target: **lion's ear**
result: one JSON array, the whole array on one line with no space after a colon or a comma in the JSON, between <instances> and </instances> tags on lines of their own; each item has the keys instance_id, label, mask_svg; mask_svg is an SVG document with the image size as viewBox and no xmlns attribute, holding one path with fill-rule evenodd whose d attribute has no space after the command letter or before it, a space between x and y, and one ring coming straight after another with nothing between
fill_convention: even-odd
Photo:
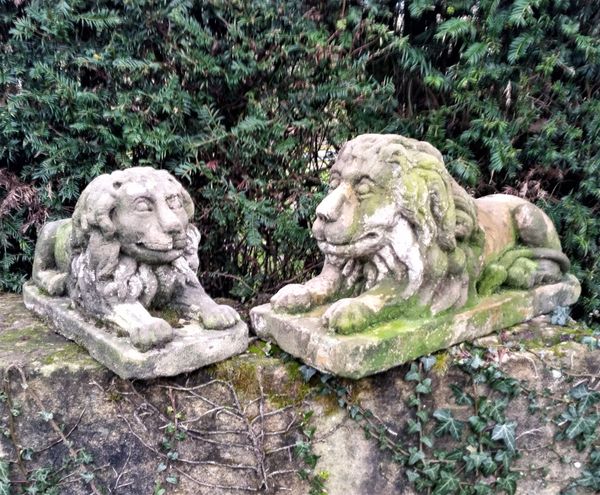
<instances>
[{"instance_id":1,"label":"lion's ear","mask_svg":"<svg viewBox=\"0 0 600 495\"><path fill-rule=\"evenodd\" d=\"M182 198L183 206L188 216L189 220L192 220L194 213L194 205L190 195L189 194L180 184L181 190L181 194Z\"/></svg>"},{"instance_id":2,"label":"lion's ear","mask_svg":"<svg viewBox=\"0 0 600 495\"><path fill-rule=\"evenodd\" d=\"M115 232L115 228L111 218L111 214L115 204L115 199L114 195L108 192L103 192L96 200L94 205L95 207L94 212L92 213L94 220L91 224L97 226L102 232L105 237L112 238Z\"/></svg>"}]
</instances>

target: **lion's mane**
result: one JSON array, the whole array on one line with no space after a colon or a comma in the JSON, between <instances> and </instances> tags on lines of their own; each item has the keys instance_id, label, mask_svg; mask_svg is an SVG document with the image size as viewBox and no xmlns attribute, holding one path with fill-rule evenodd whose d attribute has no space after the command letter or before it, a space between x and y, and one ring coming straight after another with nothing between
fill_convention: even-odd
<instances>
[{"instance_id":1,"label":"lion's mane","mask_svg":"<svg viewBox=\"0 0 600 495\"><path fill-rule=\"evenodd\" d=\"M460 298L464 299L470 282L467 273L476 267L472 247L483 245L483 235L478 225L475 201L456 182L446 170L441 153L429 143L423 142L397 135L372 135L366 134L350 141L340 150L338 160L352 160L361 157L365 163L380 161L393 168L397 225L402 219L408 222L416 235L417 244L410 249L398 249L394 229L386 235L384 244L369 260L339 259L329 256L329 261L341 268L347 289L354 287L354 293L369 289L389 274L398 279L408 280L404 294L407 298L416 294L430 300L440 282L453 277L463 277L459 284L463 293ZM357 291L356 284L363 287Z\"/></svg>"},{"instance_id":2,"label":"lion's mane","mask_svg":"<svg viewBox=\"0 0 600 495\"><path fill-rule=\"evenodd\" d=\"M88 185L78 200L72 219L69 289L71 297L76 303L92 313L102 313L109 307L107 300L129 301L139 301L146 307L156 298L168 299L177 278L192 285L200 285L195 273L199 265L197 251L200 235L196 228L189 222L186 234L187 241L183 255L171 263L152 267L122 253L118 233L110 216L119 199L122 186L130 182L148 181L161 182L168 181L177 186L188 220L192 219L194 211L193 203L188 193L168 172L147 167L135 167L99 176Z\"/></svg>"}]
</instances>

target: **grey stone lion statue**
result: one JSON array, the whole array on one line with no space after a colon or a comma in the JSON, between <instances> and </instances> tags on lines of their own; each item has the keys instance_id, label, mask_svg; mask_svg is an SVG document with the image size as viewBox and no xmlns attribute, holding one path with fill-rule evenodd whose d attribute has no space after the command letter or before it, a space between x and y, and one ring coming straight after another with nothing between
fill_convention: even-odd
<instances>
[{"instance_id":1,"label":"grey stone lion statue","mask_svg":"<svg viewBox=\"0 0 600 495\"><path fill-rule=\"evenodd\" d=\"M104 322L130 338L132 344L142 352L169 342L173 337L173 329L166 320L150 315L148 308L175 308L188 318L199 320L205 329L223 329L231 327L241 320L233 308L215 303L204 291L196 275L199 262L197 252L200 236L198 229L190 223L194 210L192 200L181 184L166 171L145 167L136 167L99 176L86 187L78 201L72 218L48 223L40 233L36 248L32 279L34 284L51 296L69 296L77 309Z\"/></svg>"},{"instance_id":2,"label":"grey stone lion statue","mask_svg":"<svg viewBox=\"0 0 600 495\"><path fill-rule=\"evenodd\" d=\"M501 194L474 199L447 173L441 153L430 144L396 135L366 134L347 142L340 151L331 171L329 193L317 208L313 234L326 259L322 273L306 283L284 286L271 300L272 309L279 312L298 313L326 303L331 304L322 317L324 325L338 333L347 334L361 331L371 322L388 318L437 314L445 310L462 308L473 297L492 294L501 287L525 289L562 280L569 268L569 261L562 251L558 236L552 222L539 208L520 198Z\"/></svg>"}]
</instances>

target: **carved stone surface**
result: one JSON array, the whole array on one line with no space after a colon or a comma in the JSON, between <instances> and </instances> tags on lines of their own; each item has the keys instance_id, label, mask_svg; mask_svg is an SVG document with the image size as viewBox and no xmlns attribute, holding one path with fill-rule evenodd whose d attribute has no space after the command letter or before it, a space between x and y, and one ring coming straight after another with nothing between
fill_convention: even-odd
<instances>
[{"instance_id":1,"label":"carved stone surface","mask_svg":"<svg viewBox=\"0 0 600 495\"><path fill-rule=\"evenodd\" d=\"M331 172L329 193L317 208L312 232L326 258L321 274L305 283L285 286L265 305L251 311L253 326L259 336L274 339L285 350L321 369L338 374L355 377L377 372L455 343L518 323L576 301L581 290L576 279L567 275L570 263L562 251L557 233L551 221L539 208L520 198L501 194L474 199L454 181L445 168L440 152L429 144L400 136L367 134L350 141L341 150ZM365 350L375 345L380 359L367 363L372 353ZM460 328L464 318L469 319L468 332ZM556 295L540 303L548 290Z\"/></svg>"},{"instance_id":2,"label":"carved stone surface","mask_svg":"<svg viewBox=\"0 0 600 495\"><path fill-rule=\"evenodd\" d=\"M198 229L190 223L194 209L189 193L167 172L146 167L136 167L99 176L86 187L78 201L72 218L48 223L41 231L37 242L31 284L24 289L24 301L28 307L51 321L58 332L86 347L93 356L122 376L144 378L177 374L242 352L247 344L247 328L233 308L218 304L205 293L196 275L199 262L197 252L200 236ZM167 317L186 322L182 328L174 329ZM165 318L152 315L147 309L162 311ZM216 352L214 346L223 347Z\"/></svg>"}]
</instances>

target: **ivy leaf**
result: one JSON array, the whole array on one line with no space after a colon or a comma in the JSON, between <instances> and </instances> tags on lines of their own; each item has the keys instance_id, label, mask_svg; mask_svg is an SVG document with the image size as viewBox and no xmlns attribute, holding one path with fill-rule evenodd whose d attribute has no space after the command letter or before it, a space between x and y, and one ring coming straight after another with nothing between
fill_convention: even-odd
<instances>
[{"instance_id":1,"label":"ivy leaf","mask_svg":"<svg viewBox=\"0 0 600 495\"><path fill-rule=\"evenodd\" d=\"M476 370L480 368L484 363L482 359L481 359L479 355L475 354L472 358L473 359L469 360L468 364L471 369Z\"/></svg>"},{"instance_id":2,"label":"ivy leaf","mask_svg":"<svg viewBox=\"0 0 600 495\"><path fill-rule=\"evenodd\" d=\"M452 391L455 398L456 405L472 405L474 402L473 397L467 393L465 391L463 387L460 387L454 384L450 385Z\"/></svg>"},{"instance_id":3,"label":"ivy leaf","mask_svg":"<svg viewBox=\"0 0 600 495\"><path fill-rule=\"evenodd\" d=\"M435 365L436 361L436 357L434 356L428 355L430 356L425 356L420 358L420 362L422 363L423 367L423 368L426 372L428 371Z\"/></svg>"},{"instance_id":4,"label":"ivy leaf","mask_svg":"<svg viewBox=\"0 0 600 495\"><path fill-rule=\"evenodd\" d=\"M460 485L459 479L451 472L445 471L440 471L440 482L436 486L431 495L446 495L454 493L458 489Z\"/></svg>"},{"instance_id":5,"label":"ivy leaf","mask_svg":"<svg viewBox=\"0 0 600 495\"><path fill-rule=\"evenodd\" d=\"M575 387L570 390L570 395L578 401L577 410L578 408L579 413L583 413L588 407L600 401L600 393L595 391L590 391L585 383L581 383Z\"/></svg>"},{"instance_id":6,"label":"ivy leaf","mask_svg":"<svg viewBox=\"0 0 600 495\"><path fill-rule=\"evenodd\" d=\"M491 439L493 440L502 440L510 451L515 451L516 446L515 433L516 426L516 422L510 422L506 423L498 424L493 428Z\"/></svg>"},{"instance_id":7,"label":"ivy leaf","mask_svg":"<svg viewBox=\"0 0 600 495\"><path fill-rule=\"evenodd\" d=\"M429 464L424 470L423 468L423 472L430 480L435 481L438 477L440 469L440 464Z\"/></svg>"},{"instance_id":8,"label":"ivy leaf","mask_svg":"<svg viewBox=\"0 0 600 495\"><path fill-rule=\"evenodd\" d=\"M599 470L593 471L587 470L583 470L581 477L576 480L576 483L578 486L590 488L596 492L600 491L600 468Z\"/></svg>"},{"instance_id":9,"label":"ivy leaf","mask_svg":"<svg viewBox=\"0 0 600 495\"><path fill-rule=\"evenodd\" d=\"M433 448L433 440L428 436L422 436L421 438L421 442L425 445L430 448Z\"/></svg>"},{"instance_id":10,"label":"ivy leaf","mask_svg":"<svg viewBox=\"0 0 600 495\"><path fill-rule=\"evenodd\" d=\"M507 476L497 479L496 483L496 487L501 489L505 491L509 495L513 495L516 491L517 486L518 474L511 472Z\"/></svg>"},{"instance_id":11,"label":"ivy leaf","mask_svg":"<svg viewBox=\"0 0 600 495\"><path fill-rule=\"evenodd\" d=\"M504 450L498 450L495 455L494 459L497 463L501 463L506 473L509 469L514 456L514 453Z\"/></svg>"},{"instance_id":12,"label":"ivy leaf","mask_svg":"<svg viewBox=\"0 0 600 495\"><path fill-rule=\"evenodd\" d=\"M422 430L422 426L420 421L415 421L409 418L408 423L408 433L411 434L420 433Z\"/></svg>"},{"instance_id":13,"label":"ivy leaf","mask_svg":"<svg viewBox=\"0 0 600 495\"><path fill-rule=\"evenodd\" d=\"M95 477L94 473L87 471L85 471L80 474L80 475L82 479L83 479L85 483L90 483Z\"/></svg>"},{"instance_id":14,"label":"ivy leaf","mask_svg":"<svg viewBox=\"0 0 600 495\"><path fill-rule=\"evenodd\" d=\"M506 377L501 377L503 378L493 381L491 384L492 389L496 390L510 397L514 397L521 391L521 387L518 380L512 378Z\"/></svg>"},{"instance_id":15,"label":"ivy leaf","mask_svg":"<svg viewBox=\"0 0 600 495\"><path fill-rule=\"evenodd\" d=\"M435 436L441 436L448 433L453 438L457 440L460 438L464 424L460 421L455 419L452 415L451 411L447 409L439 409L433 412L433 416L437 419L439 423L438 427L434 431Z\"/></svg>"},{"instance_id":16,"label":"ivy leaf","mask_svg":"<svg viewBox=\"0 0 600 495\"><path fill-rule=\"evenodd\" d=\"M505 418L504 416L505 410L508 404L508 400L507 398L491 400L484 398L479 404L478 411L480 416L490 419L496 422L503 422Z\"/></svg>"},{"instance_id":17,"label":"ivy leaf","mask_svg":"<svg viewBox=\"0 0 600 495\"><path fill-rule=\"evenodd\" d=\"M424 453L421 451L416 447L410 447L409 450L409 456L408 463L409 465L413 465L417 463L418 462L423 461L424 457Z\"/></svg>"},{"instance_id":18,"label":"ivy leaf","mask_svg":"<svg viewBox=\"0 0 600 495\"><path fill-rule=\"evenodd\" d=\"M427 394L431 393L431 384L432 382L430 378L425 378L422 382L417 385L415 389L416 392L422 394Z\"/></svg>"},{"instance_id":19,"label":"ivy leaf","mask_svg":"<svg viewBox=\"0 0 600 495\"><path fill-rule=\"evenodd\" d=\"M485 452L472 452L468 455L462 457L465 462L467 472L474 472L478 470L481 471L484 475L488 475L495 471L497 467L496 463L492 460L489 453Z\"/></svg>"},{"instance_id":20,"label":"ivy leaf","mask_svg":"<svg viewBox=\"0 0 600 495\"><path fill-rule=\"evenodd\" d=\"M565 433L568 438L572 440L581 435L585 436L593 433L598 422L598 415L587 416L582 414L581 415L571 406L569 406L569 410L560 416L570 422L570 424L566 430Z\"/></svg>"},{"instance_id":21,"label":"ivy leaf","mask_svg":"<svg viewBox=\"0 0 600 495\"><path fill-rule=\"evenodd\" d=\"M40 411L39 413L42 417L43 420L47 422L53 419L53 413L48 411L42 410L44 411Z\"/></svg>"},{"instance_id":22,"label":"ivy leaf","mask_svg":"<svg viewBox=\"0 0 600 495\"><path fill-rule=\"evenodd\" d=\"M419 372L418 367L415 363L411 363L410 369L408 373L406 374L405 379L407 381L415 381L420 382L421 380L421 375Z\"/></svg>"},{"instance_id":23,"label":"ivy leaf","mask_svg":"<svg viewBox=\"0 0 600 495\"><path fill-rule=\"evenodd\" d=\"M299 369L300 372L305 382L309 382L312 377L316 374L317 370L311 367L306 365L302 365Z\"/></svg>"},{"instance_id":24,"label":"ivy leaf","mask_svg":"<svg viewBox=\"0 0 600 495\"><path fill-rule=\"evenodd\" d=\"M177 476L173 474L166 477L165 480L167 483L175 485L178 483L178 478Z\"/></svg>"},{"instance_id":25,"label":"ivy leaf","mask_svg":"<svg viewBox=\"0 0 600 495\"><path fill-rule=\"evenodd\" d=\"M487 422L480 417L478 416L471 416L468 420L469 423L474 432L479 434L480 433L484 431L487 426Z\"/></svg>"},{"instance_id":26,"label":"ivy leaf","mask_svg":"<svg viewBox=\"0 0 600 495\"><path fill-rule=\"evenodd\" d=\"M492 488L491 486L486 484L482 482L479 482L473 486L473 488L475 495L490 495L493 493Z\"/></svg>"},{"instance_id":27,"label":"ivy leaf","mask_svg":"<svg viewBox=\"0 0 600 495\"><path fill-rule=\"evenodd\" d=\"M420 474L416 471L408 469L406 471L407 480L408 479L410 483L414 483L420 478Z\"/></svg>"}]
</instances>

